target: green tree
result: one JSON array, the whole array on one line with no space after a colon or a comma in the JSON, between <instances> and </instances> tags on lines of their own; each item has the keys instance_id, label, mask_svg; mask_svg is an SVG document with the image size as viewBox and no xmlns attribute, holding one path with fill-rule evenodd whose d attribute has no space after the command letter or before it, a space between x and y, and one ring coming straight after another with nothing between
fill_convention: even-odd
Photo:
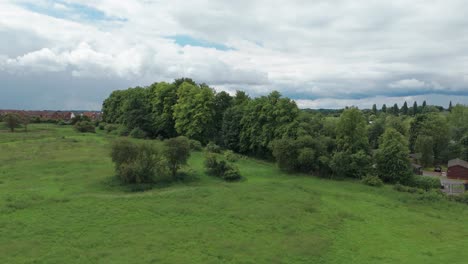
<instances>
[{"instance_id":1,"label":"green tree","mask_svg":"<svg viewBox=\"0 0 468 264\"><path fill-rule=\"evenodd\" d=\"M424 99L422 106L423 109L426 108L427 104L425 100Z\"/></svg>"},{"instance_id":2,"label":"green tree","mask_svg":"<svg viewBox=\"0 0 468 264\"><path fill-rule=\"evenodd\" d=\"M396 102L392 108L392 114L394 115L398 115L400 110L399 109L398 105L397 104Z\"/></svg>"},{"instance_id":3,"label":"green tree","mask_svg":"<svg viewBox=\"0 0 468 264\"><path fill-rule=\"evenodd\" d=\"M340 151L335 153L330 161L330 165L334 175L340 178L348 177L353 178L360 179L366 175L370 171L371 160L370 156L362 150L360 150L355 153L351 153L348 151Z\"/></svg>"},{"instance_id":4,"label":"green tree","mask_svg":"<svg viewBox=\"0 0 468 264\"><path fill-rule=\"evenodd\" d=\"M448 109L449 112L451 112L453 107L452 105L452 101L450 101Z\"/></svg>"},{"instance_id":5,"label":"green tree","mask_svg":"<svg viewBox=\"0 0 468 264\"><path fill-rule=\"evenodd\" d=\"M215 96L213 90L206 86L201 86L199 87L188 82L183 82L177 90L178 100L174 107L175 129L180 134L205 143L210 140L209 136L211 135L214 128L214 117L215 113L214 108L214 102Z\"/></svg>"},{"instance_id":6,"label":"green tree","mask_svg":"<svg viewBox=\"0 0 468 264\"><path fill-rule=\"evenodd\" d=\"M434 152L433 145L434 145L432 137L424 135L419 135L421 136L418 136L416 141L415 148L416 153L420 154L420 158L419 159L420 161L422 166L427 167L432 166L434 161Z\"/></svg>"},{"instance_id":7,"label":"green tree","mask_svg":"<svg viewBox=\"0 0 468 264\"><path fill-rule=\"evenodd\" d=\"M345 110L341 115L339 121L337 125L337 143L339 151L346 151L351 153L355 153L361 150L367 153L369 147L366 128L367 128L366 121L362 113L359 109L353 107Z\"/></svg>"},{"instance_id":8,"label":"green tree","mask_svg":"<svg viewBox=\"0 0 468 264\"><path fill-rule=\"evenodd\" d=\"M151 109L150 117L151 125L151 133L153 137L160 136L164 138L169 138L174 137L178 134L175 129L174 110L174 106L177 102L177 87L175 84L171 84L163 82L154 84L149 87L150 91Z\"/></svg>"},{"instance_id":9,"label":"green tree","mask_svg":"<svg viewBox=\"0 0 468 264\"><path fill-rule=\"evenodd\" d=\"M387 111L387 108L386 104L383 104L381 111L384 113L388 112Z\"/></svg>"},{"instance_id":10,"label":"green tree","mask_svg":"<svg viewBox=\"0 0 468 264\"><path fill-rule=\"evenodd\" d=\"M377 115L378 112L376 104L373 104L372 109L372 113L375 115Z\"/></svg>"},{"instance_id":11,"label":"green tree","mask_svg":"<svg viewBox=\"0 0 468 264\"><path fill-rule=\"evenodd\" d=\"M177 172L181 166L186 164L188 159L190 156L190 143L188 138L181 136L175 138L167 139L169 140L164 141L164 156L168 163L171 174L174 180L176 178Z\"/></svg>"},{"instance_id":12,"label":"green tree","mask_svg":"<svg viewBox=\"0 0 468 264\"><path fill-rule=\"evenodd\" d=\"M222 146L228 149L238 152L240 151L240 135L242 128L241 121L244 115L244 105L235 105L235 106L228 108L224 113L222 124L221 134L222 138Z\"/></svg>"},{"instance_id":13,"label":"green tree","mask_svg":"<svg viewBox=\"0 0 468 264\"><path fill-rule=\"evenodd\" d=\"M241 121L242 129L240 136L240 145L241 151L251 153L263 157L269 157L271 154L269 148L269 144L275 139L290 136L292 130L297 124L294 122L299 114L299 110L295 102L288 98L281 98L280 92L274 91L270 95L260 97L250 101L246 106L245 113Z\"/></svg>"},{"instance_id":14,"label":"green tree","mask_svg":"<svg viewBox=\"0 0 468 264\"><path fill-rule=\"evenodd\" d=\"M408 115L408 106L406 101L405 101L401 109L401 113L404 115Z\"/></svg>"},{"instance_id":15,"label":"green tree","mask_svg":"<svg viewBox=\"0 0 468 264\"><path fill-rule=\"evenodd\" d=\"M418 114L418 106L416 101L415 100L413 106L412 111L412 115L415 116Z\"/></svg>"},{"instance_id":16,"label":"green tree","mask_svg":"<svg viewBox=\"0 0 468 264\"><path fill-rule=\"evenodd\" d=\"M233 100L233 98L227 93L223 91L220 92L215 95L214 104L214 109L215 113L214 118L214 135L211 137L214 138L217 143L221 144L222 142L222 136L221 132L222 128L224 114L228 108L230 108L232 104Z\"/></svg>"},{"instance_id":17,"label":"green tree","mask_svg":"<svg viewBox=\"0 0 468 264\"><path fill-rule=\"evenodd\" d=\"M126 97L122 105L123 113L121 117L122 125L123 123L126 127L129 132L135 128L139 128L145 131L151 131L151 112L150 95L149 90L141 87L135 87L127 90Z\"/></svg>"},{"instance_id":18,"label":"green tree","mask_svg":"<svg viewBox=\"0 0 468 264\"><path fill-rule=\"evenodd\" d=\"M451 130L451 134L454 140L459 141L464 135L468 135L468 107L460 105L455 105L457 106L453 107L449 115L448 114L448 119L450 126Z\"/></svg>"},{"instance_id":19,"label":"green tree","mask_svg":"<svg viewBox=\"0 0 468 264\"><path fill-rule=\"evenodd\" d=\"M378 148L380 135L381 136L385 131L385 119L383 118L376 118L370 125L368 131L368 135L370 147L374 149Z\"/></svg>"},{"instance_id":20,"label":"green tree","mask_svg":"<svg viewBox=\"0 0 468 264\"><path fill-rule=\"evenodd\" d=\"M375 158L377 175L385 182L394 183L400 182L401 183L407 183L411 178L412 174L410 164L408 157L408 144L403 135L393 129L389 129L382 135L380 146Z\"/></svg>"},{"instance_id":21,"label":"green tree","mask_svg":"<svg viewBox=\"0 0 468 264\"><path fill-rule=\"evenodd\" d=\"M22 123L20 115L19 115L15 113L7 113L3 118L3 120L8 128L9 128L11 132L14 132L15 129L20 127L21 123Z\"/></svg>"}]
</instances>

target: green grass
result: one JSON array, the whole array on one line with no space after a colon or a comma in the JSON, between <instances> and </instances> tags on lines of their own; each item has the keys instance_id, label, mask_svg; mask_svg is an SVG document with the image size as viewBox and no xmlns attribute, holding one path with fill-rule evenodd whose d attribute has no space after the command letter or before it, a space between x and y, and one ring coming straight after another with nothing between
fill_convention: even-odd
<instances>
[{"instance_id":1,"label":"green grass","mask_svg":"<svg viewBox=\"0 0 468 264\"><path fill-rule=\"evenodd\" d=\"M246 180L238 183L226 183L204 174L202 152L193 153L187 170L198 179L142 192L130 192L115 183L112 163L109 158L109 143L112 138L103 133L91 134L76 134L70 126L30 125L30 133L0 131L0 263L465 263L468 258L468 207L457 203L420 201L417 195L393 191L391 187L374 188L350 181L332 181L304 175L283 174L271 163L250 159L240 160L237 164Z\"/></svg>"}]
</instances>

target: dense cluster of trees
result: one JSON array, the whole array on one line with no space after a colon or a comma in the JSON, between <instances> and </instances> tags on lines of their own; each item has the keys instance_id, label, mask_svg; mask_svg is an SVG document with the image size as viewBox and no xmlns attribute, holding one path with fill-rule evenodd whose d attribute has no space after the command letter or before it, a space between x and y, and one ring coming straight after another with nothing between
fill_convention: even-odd
<instances>
[{"instance_id":1,"label":"dense cluster of trees","mask_svg":"<svg viewBox=\"0 0 468 264\"><path fill-rule=\"evenodd\" d=\"M214 143L235 152L267 159L275 159L279 167L284 170L316 174L329 177L350 177L359 179L371 174L386 182L403 182L412 180L409 153L418 153L420 162L427 166L445 163L448 159L456 157L464 158L468 156L468 108L460 105L454 106L450 105L448 110L438 106L431 106L424 103L420 106L415 102L410 108L406 102L400 107L396 104L390 107L383 105L380 110L375 105L370 109L359 110L353 107L335 111L319 110L300 110L294 102L275 91L266 96L251 98L240 90L233 97L225 92L217 92L205 84L197 84L192 79L177 79L172 83L156 83L146 87L138 87L120 91L114 91L103 103L103 117L105 122L123 125L128 131L137 130L150 138L170 138L182 135L205 144Z\"/></svg>"}]
</instances>

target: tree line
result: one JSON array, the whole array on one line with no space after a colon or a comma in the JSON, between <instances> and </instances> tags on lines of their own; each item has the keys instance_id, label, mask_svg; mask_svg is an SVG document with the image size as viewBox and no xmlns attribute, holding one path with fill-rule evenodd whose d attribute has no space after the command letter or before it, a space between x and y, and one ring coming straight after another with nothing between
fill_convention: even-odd
<instances>
[{"instance_id":1,"label":"tree line","mask_svg":"<svg viewBox=\"0 0 468 264\"><path fill-rule=\"evenodd\" d=\"M386 182L408 182L412 180L412 173L409 154L416 153L417 159L426 166L442 164L455 157L468 158L468 108L460 105L454 106L450 105L448 111L442 107L427 105L425 101L420 107L415 102L411 108L405 103L401 108L396 104L388 108L384 104L380 110L375 105L370 109L360 110L354 107L347 108L340 111L324 111L300 110L293 100L281 96L280 92L274 91L265 96L250 98L244 91L238 91L233 96L223 91L217 92L205 84L197 84L192 79L182 78L171 83L161 82L145 87L137 87L113 92L103 103L103 122L119 124L135 134L149 138L170 138L182 136L199 141L203 144L215 144L235 152L266 159L274 159L281 169L337 178L348 177L361 179L371 174Z\"/></svg>"}]
</instances>

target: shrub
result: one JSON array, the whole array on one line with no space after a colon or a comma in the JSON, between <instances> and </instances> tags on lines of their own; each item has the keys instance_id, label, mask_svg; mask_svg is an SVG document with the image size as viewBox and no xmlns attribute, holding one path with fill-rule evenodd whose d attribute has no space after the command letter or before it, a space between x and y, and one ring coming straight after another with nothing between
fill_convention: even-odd
<instances>
[{"instance_id":1,"label":"shrub","mask_svg":"<svg viewBox=\"0 0 468 264\"><path fill-rule=\"evenodd\" d=\"M375 187L379 187L383 186L383 181L378 177L374 175L367 175L360 181L366 185L372 186Z\"/></svg>"},{"instance_id":2,"label":"shrub","mask_svg":"<svg viewBox=\"0 0 468 264\"><path fill-rule=\"evenodd\" d=\"M226 181L234 181L239 180L242 178L239 171L237 167L232 164L229 163L224 160L218 161L216 155L211 153L207 153L205 157L205 159L204 164L207 169L208 174L224 179Z\"/></svg>"},{"instance_id":3,"label":"shrub","mask_svg":"<svg viewBox=\"0 0 468 264\"><path fill-rule=\"evenodd\" d=\"M202 145L200 141L194 140L192 138L189 142L190 146L190 149L194 151L198 151L202 150Z\"/></svg>"},{"instance_id":4,"label":"shrub","mask_svg":"<svg viewBox=\"0 0 468 264\"><path fill-rule=\"evenodd\" d=\"M120 126L116 131L117 135L122 136L128 136L130 132L128 128L125 126Z\"/></svg>"},{"instance_id":5,"label":"shrub","mask_svg":"<svg viewBox=\"0 0 468 264\"><path fill-rule=\"evenodd\" d=\"M208 152L215 153L221 153L221 147L212 142L211 142L206 145L206 149Z\"/></svg>"},{"instance_id":6,"label":"shrub","mask_svg":"<svg viewBox=\"0 0 468 264\"><path fill-rule=\"evenodd\" d=\"M429 191L423 192L416 198L419 200L431 202L435 202L439 201L444 200L445 197L444 194L439 191L431 190Z\"/></svg>"},{"instance_id":7,"label":"shrub","mask_svg":"<svg viewBox=\"0 0 468 264\"><path fill-rule=\"evenodd\" d=\"M237 162L239 159L239 155L235 153L231 150L227 150L226 152L225 150L224 157L225 159L230 162Z\"/></svg>"},{"instance_id":8,"label":"shrub","mask_svg":"<svg viewBox=\"0 0 468 264\"><path fill-rule=\"evenodd\" d=\"M57 125L62 126L67 125L67 123L62 120L60 120L57 124Z\"/></svg>"},{"instance_id":9,"label":"shrub","mask_svg":"<svg viewBox=\"0 0 468 264\"><path fill-rule=\"evenodd\" d=\"M129 133L130 137L141 139L143 139L147 137L147 133L143 130L139 128L135 128Z\"/></svg>"},{"instance_id":10,"label":"shrub","mask_svg":"<svg viewBox=\"0 0 468 264\"><path fill-rule=\"evenodd\" d=\"M142 143L133 143L127 140L118 140L113 143L111 154L112 159L116 166L117 177L124 183L130 184L153 183L161 182L169 180L169 173L166 161L160 151L151 143L146 142Z\"/></svg>"},{"instance_id":11,"label":"shrub","mask_svg":"<svg viewBox=\"0 0 468 264\"><path fill-rule=\"evenodd\" d=\"M90 133L95 133L95 128L93 124L91 122L87 121L81 121L74 124L75 131L76 129L78 132L85 133L89 132Z\"/></svg>"},{"instance_id":12,"label":"shrub","mask_svg":"<svg viewBox=\"0 0 468 264\"><path fill-rule=\"evenodd\" d=\"M104 130L106 126L106 124L101 122L100 124L99 122L98 129L100 130Z\"/></svg>"},{"instance_id":13,"label":"shrub","mask_svg":"<svg viewBox=\"0 0 468 264\"><path fill-rule=\"evenodd\" d=\"M460 195L456 195L448 196L450 200L466 204L468 205L468 192L464 192L466 193Z\"/></svg>"},{"instance_id":14,"label":"shrub","mask_svg":"<svg viewBox=\"0 0 468 264\"><path fill-rule=\"evenodd\" d=\"M169 139L164 142L164 154L166 158L173 177L174 178L176 177L177 171L181 166L186 164L188 159L190 156L190 144L188 138L182 136L177 137Z\"/></svg>"},{"instance_id":15,"label":"shrub","mask_svg":"<svg viewBox=\"0 0 468 264\"><path fill-rule=\"evenodd\" d=\"M117 130L119 127L118 125L110 124L106 124L104 128L107 133L110 133Z\"/></svg>"},{"instance_id":16,"label":"shrub","mask_svg":"<svg viewBox=\"0 0 468 264\"><path fill-rule=\"evenodd\" d=\"M440 180L437 178L427 177L415 175L413 175L410 179L406 185L413 187L422 189L426 191L428 191L432 189L440 189Z\"/></svg>"}]
</instances>

